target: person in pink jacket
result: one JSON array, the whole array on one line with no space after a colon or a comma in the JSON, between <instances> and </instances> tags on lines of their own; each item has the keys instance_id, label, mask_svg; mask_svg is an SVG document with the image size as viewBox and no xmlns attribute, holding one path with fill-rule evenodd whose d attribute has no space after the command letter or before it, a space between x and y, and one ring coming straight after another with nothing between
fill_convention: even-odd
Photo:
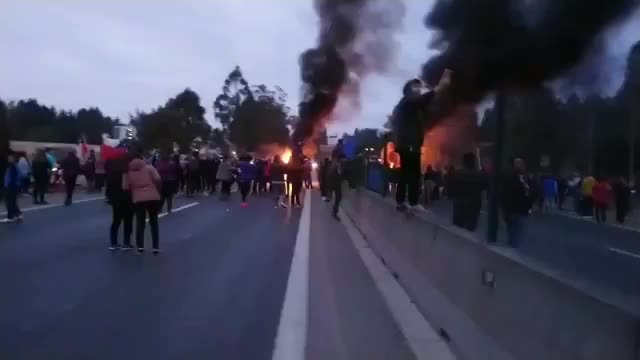
<instances>
[{"instance_id":1,"label":"person in pink jacket","mask_svg":"<svg viewBox=\"0 0 640 360\"><path fill-rule=\"evenodd\" d=\"M158 255L159 251L159 236L158 213L160 209L161 197L160 193L161 179L156 169L144 161L139 152L129 164L128 170L123 176L123 190L131 190L136 217L136 245L139 253L144 252L144 232L147 213L151 230L153 253Z\"/></svg>"}]
</instances>

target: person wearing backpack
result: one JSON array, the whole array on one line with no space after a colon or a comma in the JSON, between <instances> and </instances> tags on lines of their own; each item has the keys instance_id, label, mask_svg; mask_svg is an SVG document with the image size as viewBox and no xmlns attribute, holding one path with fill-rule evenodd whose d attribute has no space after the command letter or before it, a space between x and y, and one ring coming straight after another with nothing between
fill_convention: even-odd
<instances>
[{"instance_id":1,"label":"person wearing backpack","mask_svg":"<svg viewBox=\"0 0 640 360\"><path fill-rule=\"evenodd\" d=\"M134 155L134 159L129 163L128 170L123 176L123 189L126 191L130 190L132 194L132 198L136 217L136 246L139 253L144 252L144 233L146 221L148 215L152 241L152 247L154 255L160 253L159 244L159 232L158 215L160 208L161 195L160 194L161 180L160 176L155 168L145 162L142 158L142 153L138 150Z\"/></svg>"}]
</instances>

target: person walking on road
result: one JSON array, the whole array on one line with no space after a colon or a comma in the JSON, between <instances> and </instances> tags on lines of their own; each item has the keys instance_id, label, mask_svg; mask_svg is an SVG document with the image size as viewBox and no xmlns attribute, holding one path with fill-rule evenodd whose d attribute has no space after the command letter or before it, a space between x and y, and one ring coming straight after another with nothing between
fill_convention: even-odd
<instances>
[{"instance_id":1,"label":"person walking on road","mask_svg":"<svg viewBox=\"0 0 640 360\"><path fill-rule=\"evenodd\" d=\"M544 212L548 211L553 210L558 196L558 183L554 176L547 175L542 177L543 196L544 198L543 206L541 208Z\"/></svg>"},{"instance_id":2,"label":"person walking on road","mask_svg":"<svg viewBox=\"0 0 640 360\"><path fill-rule=\"evenodd\" d=\"M251 163L251 156L246 155L241 157L237 163L237 181L238 185L241 195L241 206L246 209L248 206L247 198L251 189L251 184L256 178L256 174L257 170L254 164Z\"/></svg>"},{"instance_id":3,"label":"person walking on road","mask_svg":"<svg viewBox=\"0 0 640 360\"><path fill-rule=\"evenodd\" d=\"M76 152L69 152L66 158L62 161L61 166L63 173L63 177L66 191L66 195L65 206L69 206L72 204L74 191L76 186L77 178L81 171L81 167L79 159L75 153Z\"/></svg>"},{"instance_id":4,"label":"person walking on road","mask_svg":"<svg viewBox=\"0 0 640 360\"><path fill-rule=\"evenodd\" d=\"M39 150L34 157L32 164L32 172L34 180L33 189L33 204L48 204L45 200L45 194L46 194L50 178L51 168L43 150Z\"/></svg>"},{"instance_id":5,"label":"person walking on road","mask_svg":"<svg viewBox=\"0 0 640 360\"><path fill-rule=\"evenodd\" d=\"M616 221L620 224L624 224L625 220L630 208L631 196L631 189L629 185L624 177L620 177L620 178L614 185L613 191L615 196L616 214Z\"/></svg>"},{"instance_id":6,"label":"person walking on road","mask_svg":"<svg viewBox=\"0 0 640 360\"><path fill-rule=\"evenodd\" d=\"M106 177L106 196L110 205L112 206L112 221L110 229L110 250L115 250L120 248L118 239L118 235L121 224L123 225L123 241L122 250L129 250L133 248L131 240L133 229L133 216L134 212L131 191L123 188L123 177L127 172L129 161L129 155L124 155L119 158L110 160L105 163Z\"/></svg>"},{"instance_id":7,"label":"person walking on road","mask_svg":"<svg viewBox=\"0 0 640 360\"><path fill-rule=\"evenodd\" d=\"M507 228L508 242L509 246L516 248L520 245L522 238L526 219L531 212L532 200L530 196L530 186L526 179L525 170L525 165L523 159L515 159L514 164L513 173L507 176L502 187L502 200L503 214Z\"/></svg>"},{"instance_id":8,"label":"person walking on road","mask_svg":"<svg viewBox=\"0 0 640 360\"><path fill-rule=\"evenodd\" d=\"M163 154L158 162L157 161L156 167L162 181L161 192L161 203L160 210L167 204L167 213L172 213L174 197L177 191L178 185L178 171L179 165L172 160L168 154Z\"/></svg>"},{"instance_id":9,"label":"person walking on road","mask_svg":"<svg viewBox=\"0 0 640 360\"><path fill-rule=\"evenodd\" d=\"M286 184L285 180L286 170L285 165L281 159L280 155L276 155L270 168L271 180L271 190L273 194L275 203L274 208L288 208L288 205L284 202L285 196L285 188Z\"/></svg>"},{"instance_id":10,"label":"person walking on road","mask_svg":"<svg viewBox=\"0 0 640 360\"><path fill-rule=\"evenodd\" d=\"M607 219L607 212L612 200L612 189L606 178L599 176L593 186L592 191L593 205L594 205L596 221L598 223L606 223Z\"/></svg>"},{"instance_id":11,"label":"person walking on road","mask_svg":"<svg viewBox=\"0 0 640 360\"><path fill-rule=\"evenodd\" d=\"M3 183L5 194L5 202L7 213L7 218L0 221L3 223L10 223L23 220L23 216L18 204L18 195L21 190L21 181L20 172L17 166L16 154L10 153L7 158L7 166L5 170Z\"/></svg>"},{"instance_id":12,"label":"person walking on road","mask_svg":"<svg viewBox=\"0 0 640 360\"><path fill-rule=\"evenodd\" d=\"M462 162L463 164L463 169L456 173L452 181L454 189L452 198L453 202L453 224L469 231L475 231L477 227L479 214L482 207L482 196L487 187L487 180L484 175L477 169L476 160L476 156L472 153L468 153L463 156Z\"/></svg>"},{"instance_id":13,"label":"person walking on road","mask_svg":"<svg viewBox=\"0 0 640 360\"><path fill-rule=\"evenodd\" d=\"M22 152L19 156L19 159L17 165L19 172L21 189L19 190L23 194L28 194L31 183L32 170L31 165L28 160L26 153Z\"/></svg>"},{"instance_id":14,"label":"person walking on road","mask_svg":"<svg viewBox=\"0 0 640 360\"><path fill-rule=\"evenodd\" d=\"M123 190L131 190L136 217L136 246L139 253L144 252L144 233L146 221L148 216L151 233L153 254L159 254L159 230L158 215L160 207L161 196L159 189L161 185L161 180L160 176L154 167L146 163L142 158L142 152L138 151L133 160L129 163L127 172L123 177Z\"/></svg>"},{"instance_id":15,"label":"person walking on road","mask_svg":"<svg viewBox=\"0 0 640 360\"><path fill-rule=\"evenodd\" d=\"M218 167L217 175L216 176L221 183L220 201L229 201L231 194L231 189L234 179L233 171L234 171L231 158L229 157L225 157Z\"/></svg>"},{"instance_id":16,"label":"person walking on road","mask_svg":"<svg viewBox=\"0 0 640 360\"><path fill-rule=\"evenodd\" d=\"M344 179L343 166L343 158L342 154L336 154L334 153L329 165L327 172L328 200L330 201L333 196L334 203L332 209L332 216L337 220L339 220L339 209L342 198L342 184Z\"/></svg>"}]
</instances>

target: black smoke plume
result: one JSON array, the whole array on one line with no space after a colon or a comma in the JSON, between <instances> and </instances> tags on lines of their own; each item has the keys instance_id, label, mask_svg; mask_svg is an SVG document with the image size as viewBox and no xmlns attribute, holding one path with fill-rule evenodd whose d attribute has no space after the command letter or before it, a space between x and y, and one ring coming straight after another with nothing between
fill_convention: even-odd
<instances>
[{"instance_id":1,"label":"black smoke plume","mask_svg":"<svg viewBox=\"0 0 640 360\"><path fill-rule=\"evenodd\" d=\"M518 89L538 86L543 83L563 76L599 46L599 42L605 41L602 35L609 27L625 19L639 4L638 0L439 0L425 19L426 26L437 32L431 48L441 51L423 66L422 77L429 84L435 83L445 67L455 71L450 92L458 102L475 103L492 91L503 89Z\"/></svg>"},{"instance_id":2,"label":"black smoke plume","mask_svg":"<svg viewBox=\"0 0 640 360\"><path fill-rule=\"evenodd\" d=\"M301 79L303 83L304 98L299 107L299 119L293 134L293 144L298 144L312 137L314 133L322 128L334 109L340 96L349 96L354 104L358 103L360 88L360 79L372 73L383 73L388 70L396 52L394 37L395 33L401 26L405 9L402 1L396 0L314 0L314 6L320 21L320 28L317 46L304 52L300 57Z\"/></svg>"}]
</instances>

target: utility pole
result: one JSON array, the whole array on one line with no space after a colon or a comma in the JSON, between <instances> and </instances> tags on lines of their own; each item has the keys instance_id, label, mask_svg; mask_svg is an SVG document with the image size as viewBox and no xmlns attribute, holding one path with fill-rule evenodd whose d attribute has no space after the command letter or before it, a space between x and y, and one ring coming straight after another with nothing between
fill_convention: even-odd
<instances>
[{"instance_id":1,"label":"utility pole","mask_svg":"<svg viewBox=\"0 0 640 360\"><path fill-rule=\"evenodd\" d=\"M506 124L505 117L506 95L503 91L496 94L495 106L496 114L494 139L492 159L492 172L490 180L489 207L487 242L491 243L496 243L498 239L499 215L499 189L503 171L505 147L505 142Z\"/></svg>"}]
</instances>

